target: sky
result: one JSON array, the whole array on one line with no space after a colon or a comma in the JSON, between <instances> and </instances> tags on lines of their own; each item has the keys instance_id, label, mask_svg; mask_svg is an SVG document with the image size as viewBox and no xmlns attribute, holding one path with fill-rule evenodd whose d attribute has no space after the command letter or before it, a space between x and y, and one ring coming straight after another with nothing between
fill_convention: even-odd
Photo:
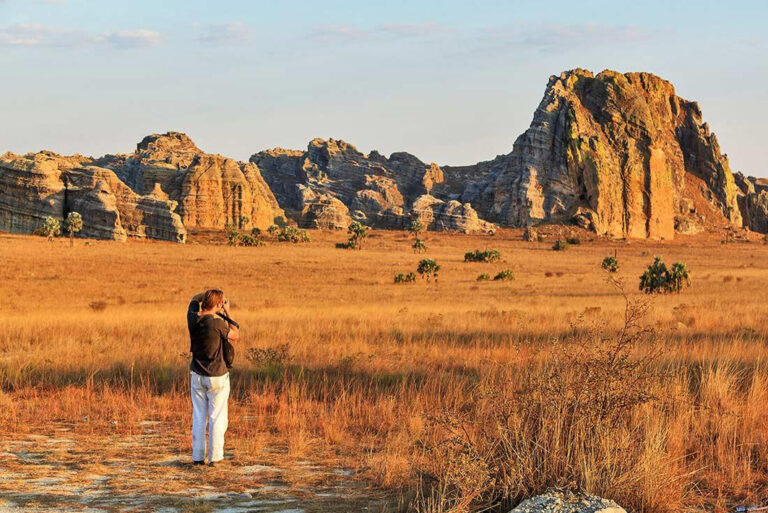
<instances>
[{"instance_id":1,"label":"sky","mask_svg":"<svg viewBox=\"0 0 768 513\"><path fill-rule=\"evenodd\" d=\"M763 0L528 1L516 0L326 0L318 1L288 0L0 0L0 150L21 153L43 149L89 155L128 152L147 134L173 130L188 133L203 150L246 160L252 153L274 147L301 149L314 137L345 139L363 151L407 151L428 162L463 166L510 152L516 137L528 127L550 76L577 67L593 70L649 71L673 82L680 97L697 101L735 171L768 177L764 123L768 120L768 3Z\"/></svg>"}]
</instances>

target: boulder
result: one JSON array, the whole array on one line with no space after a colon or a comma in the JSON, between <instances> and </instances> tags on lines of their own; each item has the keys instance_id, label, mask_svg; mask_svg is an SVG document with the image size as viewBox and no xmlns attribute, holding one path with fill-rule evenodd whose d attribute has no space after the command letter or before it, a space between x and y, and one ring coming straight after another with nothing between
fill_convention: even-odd
<instances>
[{"instance_id":1,"label":"boulder","mask_svg":"<svg viewBox=\"0 0 768 513\"><path fill-rule=\"evenodd\" d=\"M626 511L613 501L586 494L580 494L556 492L548 492L548 493L528 499L522 502L516 507L509 512L511 513L626 513Z\"/></svg>"},{"instance_id":2,"label":"boulder","mask_svg":"<svg viewBox=\"0 0 768 513\"><path fill-rule=\"evenodd\" d=\"M440 231L450 231L462 233L492 233L495 226L479 218L476 212L469 203L462 203L456 200L444 201L429 195L423 195L414 202L410 218L420 221L425 228Z\"/></svg>"}]
</instances>

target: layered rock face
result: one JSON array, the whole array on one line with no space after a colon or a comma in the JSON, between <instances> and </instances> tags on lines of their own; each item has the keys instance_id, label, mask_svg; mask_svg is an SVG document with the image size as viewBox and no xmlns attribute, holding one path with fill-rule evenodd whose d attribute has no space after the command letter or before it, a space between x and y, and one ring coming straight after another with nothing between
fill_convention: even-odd
<instances>
[{"instance_id":1,"label":"layered rock face","mask_svg":"<svg viewBox=\"0 0 768 513\"><path fill-rule=\"evenodd\" d=\"M199 149L187 135L176 132L169 132L162 135L156 134L145 137L137 146L136 152L129 155L112 155L99 159L99 164L113 170L125 183L138 192L145 194L153 193L177 202L179 214L186 228L223 229L227 224L242 229L258 228L265 229L284 220L284 214L255 164L238 162L220 155L208 154Z\"/></svg>"},{"instance_id":2,"label":"layered rock face","mask_svg":"<svg viewBox=\"0 0 768 513\"><path fill-rule=\"evenodd\" d=\"M447 203L430 195L433 188L444 180L443 171L435 164L427 164L407 153L393 153L388 159L375 151L366 155L344 141L316 139L310 142L305 152L278 148L254 154L249 161L257 165L279 201L302 225L310 227L344 229L353 219L377 227L400 229L408 226L412 217L418 217L429 229L450 230L469 233L488 230L493 226L480 220L471 206L454 201Z\"/></svg>"},{"instance_id":3,"label":"layered rock face","mask_svg":"<svg viewBox=\"0 0 768 513\"><path fill-rule=\"evenodd\" d=\"M83 218L83 228L80 235L87 237L125 240L127 236L143 237L181 242L186 240L186 231L179 216L175 213L176 203L153 195L140 195L123 183L112 171L92 165L92 160L81 156L65 157L49 152L19 156L8 153L0 157L0 229L18 233L31 233L40 227L48 216L61 220L71 211L79 212Z\"/></svg>"},{"instance_id":4,"label":"layered rock face","mask_svg":"<svg viewBox=\"0 0 768 513\"><path fill-rule=\"evenodd\" d=\"M768 179L760 179L753 177L746 177L740 173L735 173L734 178L739 189L737 196L739 208L743 218L744 226L755 232L768 233Z\"/></svg>"},{"instance_id":5,"label":"layered rock face","mask_svg":"<svg viewBox=\"0 0 768 513\"><path fill-rule=\"evenodd\" d=\"M81 236L122 240L130 236L185 242L188 228L222 229L229 224L245 230L254 227L265 229L284 220L284 215L256 165L202 152L185 134L173 132L161 135L152 135L142 139L133 155L110 155L97 159L78 156L66 157L47 152L18 156L9 153L0 157L0 230L29 234L40 227L48 215L62 220L69 211L78 211L83 217L84 225Z\"/></svg>"},{"instance_id":6,"label":"layered rock face","mask_svg":"<svg viewBox=\"0 0 768 513\"><path fill-rule=\"evenodd\" d=\"M742 221L737 202L737 190L726 157L722 155L716 138L702 121L699 105L679 98L670 83L650 74L605 71L595 76L588 71L577 69L551 78L529 129L517 139L512 152L493 161L459 168L443 167L451 192L472 205L482 217L506 226L523 226L576 221L605 235L638 238L673 238L676 224L741 225Z\"/></svg>"}]
</instances>

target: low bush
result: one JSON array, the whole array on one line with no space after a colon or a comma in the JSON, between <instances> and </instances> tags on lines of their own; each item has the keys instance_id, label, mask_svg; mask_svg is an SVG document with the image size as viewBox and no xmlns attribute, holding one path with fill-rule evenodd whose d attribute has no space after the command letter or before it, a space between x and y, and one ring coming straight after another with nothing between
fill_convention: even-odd
<instances>
[{"instance_id":1,"label":"low bush","mask_svg":"<svg viewBox=\"0 0 768 513\"><path fill-rule=\"evenodd\" d=\"M485 250L483 251L477 250L470 252L465 253L464 260L466 262L480 262L489 263L498 261L501 259L501 255L499 251L491 249L493 250Z\"/></svg>"},{"instance_id":2,"label":"low bush","mask_svg":"<svg viewBox=\"0 0 768 513\"><path fill-rule=\"evenodd\" d=\"M279 230L277 234L277 240L280 242L301 243L310 242L310 236L306 230L290 226L286 226Z\"/></svg>"},{"instance_id":3,"label":"low bush","mask_svg":"<svg viewBox=\"0 0 768 513\"><path fill-rule=\"evenodd\" d=\"M494 278L493 277L494 281L509 281L514 280L514 274L511 270L507 269L500 271Z\"/></svg>"},{"instance_id":4,"label":"low bush","mask_svg":"<svg viewBox=\"0 0 768 513\"><path fill-rule=\"evenodd\" d=\"M566 240L562 239L558 239L554 244L552 248L555 251L564 251L568 249L569 244Z\"/></svg>"},{"instance_id":5,"label":"low bush","mask_svg":"<svg viewBox=\"0 0 768 513\"><path fill-rule=\"evenodd\" d=\"M411 272L406 274L400 273L396 274L394 278L394 283L415 283L416 279L415 273Z\"/></svg>"},{"instance_id":6,"label":"low bush","mask_svg":"<svg viewBox=\"0 0 768 513\"><path fill-rule=\"evenodd\" d=\"M417 238L413 244L412 247L415 252L421 254L419 253L425 252L427 251L427 247L426 245L421 239Z\"/></svg>"},{"instance_id":7,"label":"low bush","mask_svg":"<svg viewBox=\"0 0 768 513\"><path fill-rule=\"evenodd\" d=\"M476 279L476 281L489 281L492 279L491 278L490 274L486 273L481 273Z\"/></svg>"},{"instance_id":8,"label":"low bush","mask_svg":"<svg viewBox=\"0 0 768 513\"><path fill-rule=\"evenodd\" d=\"M614 256L608 256L603 259L601 264L601 268L611 273L616 273L619 269L619 264L618 259Z\"/></svg>"}]
</instances>

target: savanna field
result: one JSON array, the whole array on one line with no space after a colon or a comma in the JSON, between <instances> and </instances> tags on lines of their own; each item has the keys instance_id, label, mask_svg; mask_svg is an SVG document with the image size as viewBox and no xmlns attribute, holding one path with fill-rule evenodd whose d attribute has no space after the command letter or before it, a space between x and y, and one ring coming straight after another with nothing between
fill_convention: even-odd
<instances>
[{"instance_id":1,"label":"savanna field","mask_svg":"<svg viewBox=\"0 0 768 513\"><path fill-rule=\"evenodd\" d=\"M682 237L664 242L586 240L563 251L552 251L553 241L522 242L519 231L503 231L493 237L428 233L426 254L413 253L411 235L401 232L374 231L360 251L334 248L345 234L311 231L312 242L301 244L271 242L263 247L231 247L210 237L191 237L192 243L74 241L1 234L2 274L0 289L0 494L11 505L49 510L125 510L115 498L143 497L129 511L218 511L200 490L223 492L234 501L271 490L293 495L306 511L357 511L355 500L371 510L427 512L505 511L527 497L553 487L585 490L615 500L633 512L726 511L768 499L768 245L761 240L724 244L715 236ZM189 349L184 313L192 295L217 286L232 300L232 315L242 326L242 340L237 343L226 450L231 466L202 471L190 469ZM687 264L692 284L680 294L649 296L638 291L638 278L655 256ZM441 266L437 281L393 284L395 274L414 272L421 258L434 258ZM605 256L616 254L627 300L599 265ZM464 263L466 251L493 248L501 253L500 263ZM323 507L321 498L301 501L302 493L327 487L336 491L337 503ZM512 281L476 281L480 273L495 275L506 268L515 273ZM281 472L280 487L258 470L266 468Z\"/></svg>"}]
</instances>

